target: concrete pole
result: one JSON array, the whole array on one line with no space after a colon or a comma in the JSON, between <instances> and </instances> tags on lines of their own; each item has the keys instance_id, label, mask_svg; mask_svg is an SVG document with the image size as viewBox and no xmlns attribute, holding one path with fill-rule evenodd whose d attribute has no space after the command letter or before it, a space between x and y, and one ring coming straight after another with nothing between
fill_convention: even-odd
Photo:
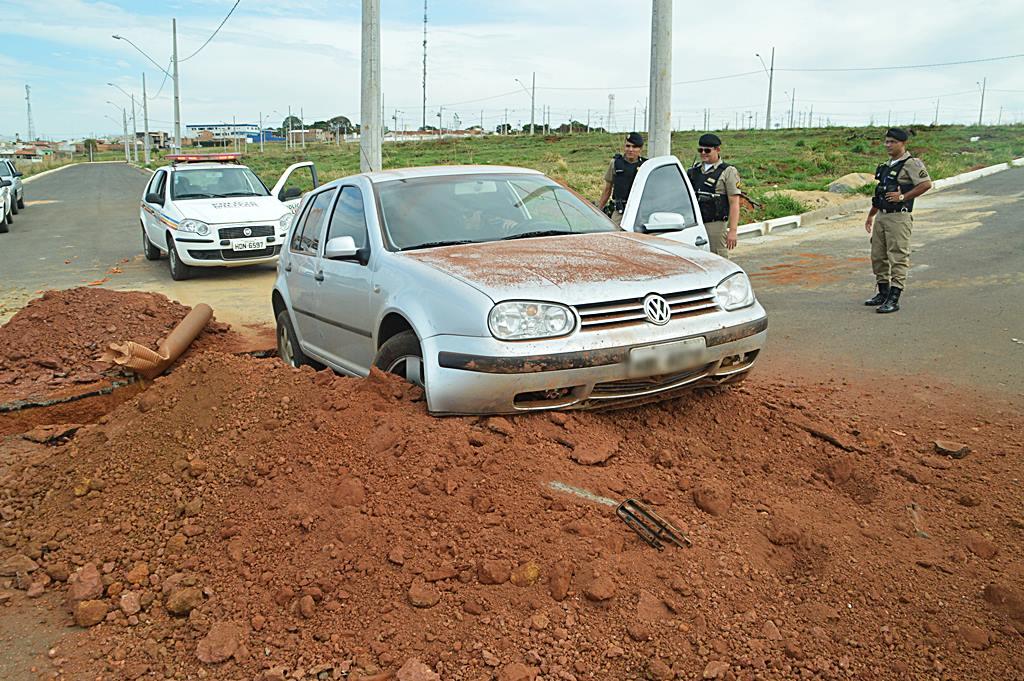
<instances>
[{"instance_id":1,"label":"concrete pole","mask_svg":"<svg viewBox=\"0 0 1024 681\"><path fill-rule=\"evenodd\" d=\"M537 73L533 72L532 80L531 101L531 130L530 134L533 135L535 130L535 124L534 126L535 116L535 100L536 78L536 74Z\"/></svg>"},{"instance_id":2,"label":"concrete pole","mask_svg":"<svg viewBox=\"0 0 1024 681\"><path fill-rule=\"evenodd\" d=\"M774 61L775 49L773 46L771 57L769 75L769 83L768 100L766 114L766 123L765 130L771 130L771 119L772 97L774 70Z\"/></svg>"},{"instance_id":3,"label":"concrete pole","mask_svg":"<svg viewBox=\"0 0 1024 681\"><path fill-rule=\"evenodd\" d=\"M794 127L794 118L795 96L795 87L791 94L791 106L789 120L789 127L792 128Z\"/></svg>"},{"instance_id":4,"label":"concrete pole","mask_svg":"<svg viewBox=\"0 0 1024 681\"><path fill-rule=\"evenodd\" d=\"M174 112L174 139L175 149L179 154L181 151L180 96L180 87L178 57L176 27L176 19L172 19L172 36L173 86Z\"/></svg>"},{"instance_id":5,"label":"concrete pole","mask_svg":"<svg viewBox=\"0 0 1024 681\"><path fill-rule=\"evenodd\" d=\"M125 159L126 163L130 163L131 161L128 144L128 138L127 119L126 110L122 107L123 123L123 131L124 147Z\"/></svg>"},{"instance_id":6,"label":"concrete pole","mask_svg":"<svg viewBox=\"0 0 1024 681\"><path fill-rule=\"evenodd\" d=\"M650 72L649 98L647 114L650 156L655 157L671 154L671 101L672 29L672 0L653 0L652 11Z\"/></svg>"},{"instance_id":7,"label":"concrete pole","mask_svg":"<svg viewBox=\"0 0 1024 681\"><path fill-rule=\"evenodd\" d=\"M265 138L263 121L262 112L259 112L259 125L260 145L260 149L261 155L264 151L264 146Z\"/></svg>"},{"instance_id":8,"label":"concrete pole","mask_svg":"<svg viewBox=\"0 0 1024 681\"><path fill-rule=\"evenodd\" d=\"M292 137L293 139L292 131L293 127L292 120L291 108L289 104L288 111L288 128L287 137L286 148L291 149L292 147Z\"/></svg>"},{"instance_id":9,"label":"concrete pole","mask_svg":"<svg viewBox=\"0 0 1024 681\"><path fill-rule=\"evenodd\" d=\"M132 108L132 133L133 135L131 149L133 162L137 164L138 160L137 145L137 124L135 104L134 96L132 93L130 96Z\"/></svg>"},{"instance_id":10,"label":"concrete pole","mask_svg":"<svg viewBox=\"0 0 1024 681\"><path fill-rule=\"evenodd\" d=\"M987 82L987 77L983 78L981 94L981 102L980 106L978 124L979 126L983 125L983 118L984 104L985 94Z\"/></svg>"},{"instance_id":11,"label":"concrete pole","mask_svg":"<svg viewBox=\"0 0 1024 681\"><path fill-rule=\"evenodd\" d=\"M302 126L300 134L301 136L301 145L304 150L306 146L305 134L306 126L304 116L304 107L300 107L300 122Z\"/></svg>"},{"instance_id":12,"label":"concrete pole","mask_svg":"<svg viewBox=\"0 0 1024 681\"><path fill-rule=\"evenodd\" d=\"M378 171L382 169L381 107L380 56L380 0L362 0L362 24L361 103L360 166L361 172Z\"/></svg>"},{"instance_id":13,"label":"concrete pole","mask_svg":"<svg viewBox=\"0 0 1024 681\"><path fill-rule=\"evenodd\" d=\"M147 99L145 74L143 71L142 78L142 92L143 106L144 128L144 162L147 167L150 162L150 155L151 143L148 122L148 104Z\"/></svg>"}]
</instances>

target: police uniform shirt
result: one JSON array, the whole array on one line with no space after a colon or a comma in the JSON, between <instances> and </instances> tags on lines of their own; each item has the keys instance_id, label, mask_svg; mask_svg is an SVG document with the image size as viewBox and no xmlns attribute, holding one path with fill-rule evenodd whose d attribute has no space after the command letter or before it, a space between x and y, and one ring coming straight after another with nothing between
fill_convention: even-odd
<instances>
[{"instance_id":1,"label":"police uniform shirt","mask_svg":"<svg viewBox=\"0 0 1024 681\"><path fill-rule=\"evenodd\" d=\"M615 160L613 157L604 176L605 182L609 184L614 184L615 170Z\"/></svg>"},{"instance_id":2,"label":"police uniform shirt","mask_svg":"<svg viewBox=\"0 0 1024 681\"><path fill-rule=\"evenodd\" d=\"M741 194L740 186L740 177L738 171L735 166L730 165L722 174L717 181L715 188L715 193L720 194L724 194L731 197ZM698 163L700 170L702 174L707 174L722 164L722 160L709 166L702 163Z\"/></svg>"},{"instance_id":3,"label":"police uniform shirt","mask_svg":"<svg viewBox=\"0 0 1024 681\"><path fill-rule=\"evenodd\" d=\"M906 160L897 178L897 182L902 185L911 184L915 186L926 181L931 181L930 176L922 160L916 157L911 156L910 152L905 152L900 158L888 161L888 165L892 166L901 161Z\"/></svg>"}]
</instances>

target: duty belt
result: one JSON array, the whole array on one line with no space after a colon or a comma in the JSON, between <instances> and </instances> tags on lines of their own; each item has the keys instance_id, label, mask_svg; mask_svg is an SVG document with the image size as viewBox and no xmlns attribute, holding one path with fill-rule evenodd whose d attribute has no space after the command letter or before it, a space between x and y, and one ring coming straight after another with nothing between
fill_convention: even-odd
<instances>
[{"instance_id":1,"label":"duty belt","mask_svg":"<svg viewBox=\"0 0 1024 681\"><path fill-rule=\"evenodd\" d=\"M886 209L879 209L879 211L886 214L901 213L911 213L913 209L909 209L904 207L905 208L888 210Z\"/></svg>"}]
</instances>

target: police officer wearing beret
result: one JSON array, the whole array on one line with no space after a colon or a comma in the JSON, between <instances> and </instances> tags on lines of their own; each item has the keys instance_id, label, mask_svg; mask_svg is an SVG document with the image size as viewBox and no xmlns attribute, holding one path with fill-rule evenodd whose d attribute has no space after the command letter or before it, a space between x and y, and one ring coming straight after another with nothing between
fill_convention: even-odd
<instances>
[{"instance_id":1,"label":"police officer wearing beret","mask_svg":"<svg viewBox=\"0 0 1024 681\"><path fill-rule=\"evenodd\" d=\"M890 128L886 133L884 143L891 160L878 166L875 177L878 181L872 201L872 206L865 222L865 229L871 236L871 257L878 293L864 304L877 307L878 313L891 313L899 310L900 296L905 288L907 272L910 265L910 243L913 221L914 200L932 187L931 178L922 161L905 150L909 134L901 128Z\"/></svg>"},{"instance_id":2,"label":"police officer wearing beret","mask_svg":"<svg viewBox=\"0 0 1024 681\"><path fill-rule=\"evenodd\" d=\"M636 132L631 132L625 139L623 153L614 156L604 176L605 186L598 204L617 226L620 224L625 205L639 168L647 159L640 155L644 142L643 136Z\"/></svg>"},{"instance_id":3,"label":"police officer wearing beret","mask_svg":"<svg viewBox=\"0 0 1024 681\"><path fill-rule=\"evenodd\" d=\"M721 139L716 135L710 133L700 136L698 143L698 150L701 160L688 170L687 174L697 196L699 208L708 233L711 250L718 255L728 258L728 251L736 247L739 215L740 177L737 169L721 160Z\"/></svg>"}]
</instances>

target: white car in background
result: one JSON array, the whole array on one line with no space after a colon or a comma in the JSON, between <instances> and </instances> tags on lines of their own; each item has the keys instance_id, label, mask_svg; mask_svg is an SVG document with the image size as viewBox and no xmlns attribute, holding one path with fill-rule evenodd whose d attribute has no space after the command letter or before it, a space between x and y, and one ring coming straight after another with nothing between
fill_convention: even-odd
<instances>
[{"instance_id":1,"label":"white car in background","mask_svg":"<svg viewBox=\"0 0 1024 681\"><path fill-rule=\"evenodd\" d=\"M0 177L0 233L7 233L9 230L9 226L13 221L13 214L16 203L13 191L13 182L8 179Z\"/></svg>"},{"instance_id":2,"label":"white car in background","mask_svg":"<svg viewBox=\"0 0 1024 681\"><path fill-rule=\"evenodd\" d=\"M12 160L0 159L0 179L11 181L10 192L14 200L11 209L11 214L16 215L20 209L25 209L24 196L24 188L22 180L22 173L18 171Z\"/></svg>"},{"instance_id":3,"label":"white car in background","mask_svg":"<svg viewBox=\"0 0 1024 681\"><path fill-rule=\"evenodd\" d=\"M303 192L316 188L319 184L314 164L308 161L294 164L287 169L271 190L251 170L239 162L241 154L178 154L166 157L172 164L157 169L145 188L140 207L144 254L148 260L157 260L166 251L172 280L184 280L194 275L197 267L234 266L276 262L296 208Z\"/></svg>"}]
</instances>

